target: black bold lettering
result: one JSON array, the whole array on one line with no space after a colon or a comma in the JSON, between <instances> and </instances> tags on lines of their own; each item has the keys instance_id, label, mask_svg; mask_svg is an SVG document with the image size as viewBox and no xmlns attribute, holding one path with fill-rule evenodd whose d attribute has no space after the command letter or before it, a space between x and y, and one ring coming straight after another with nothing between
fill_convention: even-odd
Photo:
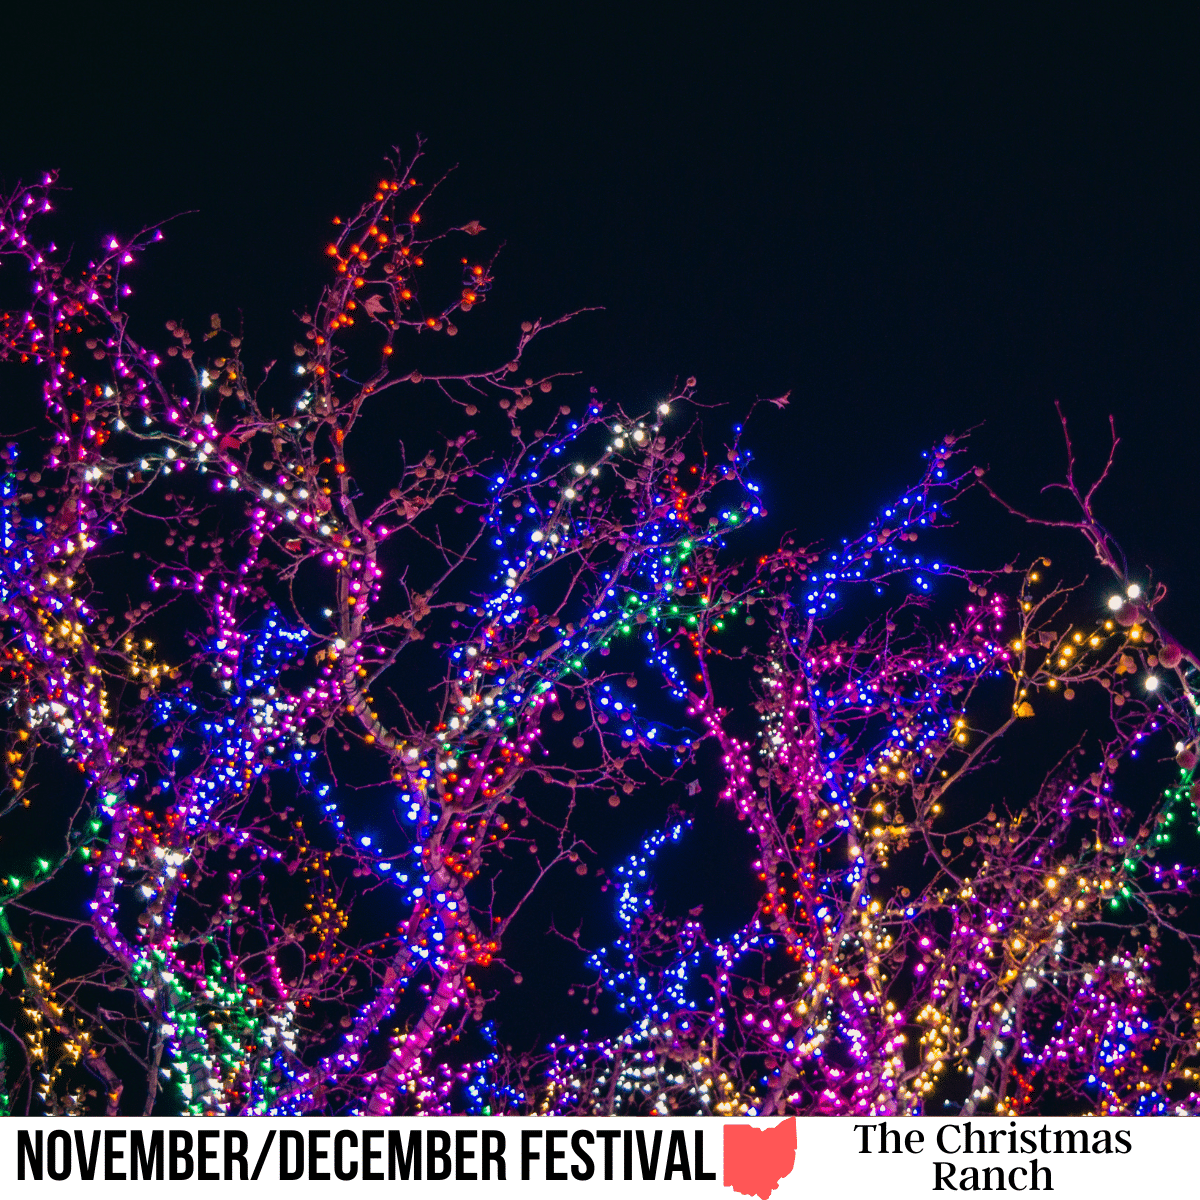
<instances>
[{"instance_id":1,"label":"black bold lettering","mask_svg":"<svg viewBox=\"0 0 1200 1200\"><path fill-rule=\"evenodd\" d=\"M161 1182L163 1178L164 1148L164 1130L150 1131L148 1148L141 1129L133 1129L131 1133L130 1150L130 1180L153 1178Z\"/></svg>"},{"instance_id":2,"label":"black bold lettering","mask_svg":"<svg viewBox=\"0 0 1200 1200\"><path fill-rule=\"evenodd\" d=\"M416 1180L422 1179L422 1158L420 1133L417 1129L410 1132L406 1152L403 1148L403 1140L401 1130L388 1130L388 1180L394 1180L398 1173L401 1180L407 1181L410 1177Z\"/></svg>"},{"instance_id":3,"label":"black bold lettering","mask_svg":"<svg viewBox=\"0 0 1200 1200\"><path fill-rule=\"evenodd\" d=\"M66 1131L56 1130L51 1132L47 1140L47 1172L51 1179L58 1181L65 1179L71 1174L72 1155L71 1140Z\"/></svg>"},{"instance_id":4,"label":"black bold lettering","mask_svg":"<svg viewBox=\"0 0 1200 1200\"><path fill-rule=\"evenodd\" d=\"M663 1180L670 1180L675 1173L680 1173L684 1180L691 1180L691 1172L684 1131L680 1130L672 1130L670 1136L666 1163Z\"/></svg>"},{"instance_id":5,"label":"black bold lettering","mask_svg":"<svg viewBox=\"0 0 1200 1200\"><path fill-rule=\"evenodd\" d=\"M968 1120L963 1127L963 1138L962 1153L987 1153L986 1136L984 1130L975 1130Z\"/></svg>"},{"instance_id":6,"label":"black bold lettering","mask_svg":"<svg viewBox=\"0 0 1200 1200\"><path fill-rule=\"evenodd\" d=\"M935 1180L934 1191L949 1190L957 1190L953 1182L956 1171L954 1164L949 1162L934 1161Z\"/></svg>"},{"instance_id":7,"label":"black bold lettering","mask_svg":"<svg viewBox=\"0 0 1200 1200\"><path fill-rule=\"evenodd\" d=\"M282 1130L280 1134L279 1157L279 1179L285 1181L293 1181L302 1177L304 1170L304 1146L303 1135L297 1131L291 1130ZM294 1167L288 1163L290 1146L295 1157Z\"/></svg>"},{"instance_id":8,"label":"black bold lettering","mask_svg":"<svg viewBox=\"0 0 1200 1200\"><path fill-rule=\"evenodd\" d=\"M124 1171L118 1173L116 1169L117 1161L125 1157L124 1151L116 1148L115 1143L117 1139L123 1139L128 1136L125 1130L104 1130L104 1150L105 1180L125 1181L127 1177Z\"/></svg>"},{"instance_id":9,"label":"black bold lettering","mask_svg":"<svg viewBox=\"0 0 1200 1200\"><path fill-rule=\"evenodd\" d=\"M960 1139L953 1139L954 1145L946 1145L946 1136L948 1131L952 1131L957 1134L960 1130L957 1124L952 1123L938 1127L936 1140L938 1148L941 1152L952 1154L958 1153L961 1143Z\"/></svg>"},{"instance_id":10,"label":"black bold lettering","mask_svg":"<svg viewBox=\"0 0 1200 1200\"><path fill-rule=\"evenodd\" d=\"M251 1181L258 1181L278 1131L273 1128L267 1131L267 1135L258 1154L255 1165L250 1177Z\"/></svg>"},{"instance_id":11,"label":"black bold lettering","mask_svg":"<svg viewBox=\"0 0 1200 1200\"><path fill-rule=\"evenodd\" d=\"M450 1154L451 1138L447 1132L440 1130L428 1130L426 1145L426 1179L431 1180L444 1180L450 1177L452 1170L452 1164Z\"/></svg>"},{"instance_id":12,"label":"black bold lettering","mask_svg":"<svg viewBox=\"0 0 1200 1200\"><path fill-rule=\"evenodd\" d=\"M466 1139L478 1137L478 1132L474 1130L457 1130L455 1136L455 1179L459 1181L474 1181L478 1179L478 1175L474 1172L468 1173L465 1169L466 1163L475 1158L475 1151L466 1149Z\"/></svg>"},{"instance_id":13,"label":"black bold lettering","mask_svg":"<svg viewBox=\"0 0 1200 1200\"><path fill-rule=\"evenodd\" d=\"M242 1130L224 1130L224 1171L223 1176L226 1181L231 1181L233 1177L233 1164L236 1160L240 1165L239 1180L247 1181L249 1170L246 1155L248 1148L248 1137Z\"/></svg>"},{"instance_id":14,"label":"black bold lettering","mask_svg":"<svg viewBox=\"0 0 1200 1200\"><path fill-rule=\"evenodd\" d=\"M194 1169L194 1165L191 1152L192 1146L192 1134L186 1130L170 1130L168 1136L168 1176L171 1181L180 1181L190 1179Z\"/></svg>"},{"instance_id":15,"label":"black bold lettering","mask_svg":"<svg viewBox=\"0 0 1200 1200\"><path fill-rule=\"evenodd\" d=\"M358 1145L358 1138L355 1132L343 1129L336 1133L334 1139L334 1174L339 1180L346 1181L354 1179L358 1172L358 1165L355 1161L347 1166L344 1161L344 1147L347 1142L356 1149Z\"/></svg>"},{"instance_id":16,"label":"black bold lettering","mask_svg":"<svg viewBox=\"0 0 1200 1200\"><path fill-rule=\"evenodd\" d=\"M595 1166L591 1157L583 1147L584 1140L589 1146L594 1143L594 1137L591 1132L585 1129L575 1131L572 1137L571 1143L575 1156L585 1164L582 1168L578 1165L572 1165L571 1172L574 1177L579 1180L586 1180L591 1178L595 1171Z\"/></svg>"},{"instance_id":17,"label":"black bold lettering","mask_svg":"<svg viewBox=\"0 0 1200 1200\"><path fill-rule=\"evenodd\" d=\"M320 1172L316 1169L318 1161L324 1160L329 1157L329 1150L317 1149L317 1140L330 1137L330 1130L310 1130L308 1140L308 1179L318 1181L327 1181L331 1178L329 1172Z\"/></svg>"},{"instance_id":18,"label":"black bold lettering","mask_svg":"<svg viewBox=\"0 0 1200 1200\"><path fill-rule=\"evenodd\" d=\"M497 1179L503 1182L506 1178L506 1168L504 1158L505 1136L500 1130L484 1130L482 1144L482 1178L486 1181L491 1179L490 1169L493 1162L497 1168Z\"/></svg>"},{"instance_id":19,"label":"black bold lettering","mask_svg":"<svg viewBox=\"0 0 1200 1200\"><path fill-rule=\"evenodd\" d=\"M604 1143L604 1179L610 1182L613 1178L613 1142L621 1136L621 1131L601 1130L598 1134L599 1139Z\"/></svg>"},{"instance_id":20,"label":"black bold lettering","mask_svg":"<svg viewBox=\"0 0 1200 1200\"><path fill-rule=\"evenodd\" d=\"M381 1180L385 1178L382 1172L376 1172L371 1169L371 1163L382 1156L382 1151L372 1149L372 1140L382 1137L384 1130L368 1130L363 1132L363 1144L362 1163L364 1180Z\"/></svg>"},{"instance_id":21,"label":"black bold lettering","mask_svg":"<svg viewBox=\"0 0 1200 1200\"><path fill-rule=\"evenodd\" d=\"M197 1179L205 1181L219 1181L220 1173L214 1170L210 1172L207 1168L208 1162L217 1158L219 1151L215 1148L210 1148L209 1143L219 1138L220 1130L200 1130L197 1135Z\"/></svg>"},{"instance_id":22,"label":"black bold lettering","mask_svg":"<svg viewBox=\"0 0 1200 1200\"><path fill-rule=\"evenodd\" d=\"M556 1181L568 1180L568 1175L566 1171L556 1171L555 1166L556 1161L565 1157L565 1151L556 1148L556 1141L567 1137L567 1130L549 1130L546 1135L546 1179Z\"/></svg>"},{"instance_id":23,"label":"black bold lettering","mask_svg":"<svg viewBox=\"0 0 1200 1200\"><path fill-rule=\"evenodd\" d=\"M541 1130L521 1130L521 1180L530 1180L529 1167L532 1160L540 1158L540 1151L532 1151L531 1144L533 1138L541 1138L543 1135Z\"/></svg>"},{"instance_id":24,"label":"black bold lettering","mask_svg":"<svg viewBox=\"0 0 1200 1200\"><path fill-rule=\"evenodd\" d=\"M18 1180L22 1181L26 1179L26 1168L27 1164L34 1180L39 1181L43 1180L43 1156L44 1152L43 1131L36 1129L32 1143L27 1130L18 1130L17 1135L18 1159Z\"/></svg>"},{"instance_id":25,"label":"black bold lettering","mask_svg":"<svg viewBox=\"0 0 1200 1200\"><path fill-rule=\"evenodd\" d=\"M87 1155L82 1131L75 1129L75 1142L79 1166L79 1172L81 1179L89 1181L94 1179L99 1154L100 1136L100 1131L94 1131L92 1137L90 1159Z\"/></svg>"},{"instance_id":26,"label":"black bold lettering","mask_svg":"<svg viewBox=\"0 0 1200 1200\"><path fill-rule=\"evenodd\" d=\"M638 1152L643 1180L656 1178L657 1166L661 1148L662 1130L655 1130L652 1143L652 1154L648 1156L644 1129L636 1130Z\"/></svg>"}]
</instances>

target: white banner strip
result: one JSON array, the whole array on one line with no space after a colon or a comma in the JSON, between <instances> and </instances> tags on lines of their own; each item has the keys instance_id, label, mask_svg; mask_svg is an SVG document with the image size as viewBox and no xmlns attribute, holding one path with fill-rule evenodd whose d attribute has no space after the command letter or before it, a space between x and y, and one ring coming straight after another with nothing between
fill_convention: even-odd
<instances>
[{"instance_id":1,"label":"white banner strip","mask_svg":"<svg viewBox=\"0 0 1200 1200\"><path fill-rule=\"evenodd\" d=\"M130 1190L160 1186L233 1189L237 1193L284 1185L303 1194L390 1192L398 1186L414 1194L551 1196L618 1184L633 1195L649 1196L665 1185L682 1196L752 1196L762 1200L844 1192L898 1198L965 1192L1047 1192L1059 1197L1105 1197L1152 1182L1157 1190L1191 1187L1194 1126L1180 1118L1006 1118L564 1119L463 1117L419 1119L9 1119L0 1124L0 1178L29 1196L70 1188L71 1194L128 1199Z\"/></svg>"}]
</instances>

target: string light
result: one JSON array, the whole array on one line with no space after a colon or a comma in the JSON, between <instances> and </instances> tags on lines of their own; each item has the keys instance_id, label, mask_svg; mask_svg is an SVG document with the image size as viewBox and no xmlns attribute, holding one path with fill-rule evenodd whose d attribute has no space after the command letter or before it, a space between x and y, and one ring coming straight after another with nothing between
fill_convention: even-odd
<instances>
[{"instance_id":1,"label":"string light","mask_svg":"<svg viewBox=\"0 0 1200 1200\"><path fill-rule=\"evenodd\" d=\"M638 413L590 394L546 401L561 380L523 374L522 355L544 326L525 321L510 359L481 374L438 375L422 369L416 351L488 299L491 266L465 257L454 303L427 312L419 275L443 250L412 199L414 160L397 164L323 250L332 278L296 343L291 402L267 400L218 314L198 341L176 320L161 354L135 340L122 309L129 271L158 236L107 240L86 270L69 269L30 227L50 209L53 177L2 202L0 240L32 269L32 308L0 315L0 356L42 372L48 446L42 458L13 443L0 489L0 599L10 723L7 814L41 816L40 764L52 752L76 770L81 798L54 846L22 827L30 855L0 876L0 942L21 1008L28 1091L46 1111L121 1111L119 1072L151 1045L150 1107L192 1113L886 1113L1032 1111L1051 1090L1099 1113L1196 1112L1195 988L1164 998L1158 969L1170 946L1193 946L1181 910L1196 886L1196 869L1166 851L1193 821L1197 733L1193 662L1155 622L1156 589L1125 580L1111 598L1052 583L1049 559L985 572L943 558L954 501L978 481L953 437L933 448L919 480L855 537L824 551L794 544L743 562L734 539L766 513L739 424L719 457L676 422L695 380ZM500 976L521 987L509 928L533 888L563 886L572 876L614 894L617 936L583 956L589 1028L522 1057L485 1015ZM739 822L756 899L723 933L657 899L653 872L676 855L702 873L697 824L716 807ZM974 784L1008 731L1047 727L1083 689L1107 702L1109 722L1026 794L988 808ZM385 497L357 479L369 410L387 390L420 387L445 406L447 434L426 453L404 458ZM676 807L607 874L579 831L654 790L670 790ZM79 984L68 952L42 928L41 897L79 896L100 969ZM1160 743L1175 746L1177 776L1153 804L1116 789L1119 768Z\"/></svg>"}]
</instances>

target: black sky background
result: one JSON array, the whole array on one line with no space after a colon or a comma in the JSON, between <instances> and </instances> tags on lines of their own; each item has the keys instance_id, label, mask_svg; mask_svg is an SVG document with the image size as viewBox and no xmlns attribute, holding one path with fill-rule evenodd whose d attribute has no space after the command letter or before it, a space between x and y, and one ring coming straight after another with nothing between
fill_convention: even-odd
<instances>
[{"instance_id":1,"label":"black sky background","mask_svg":"<svg viewBox=\"0 0 1200 1200\"><path fill-rule=\"evenodd\" d=\"M1062 401L1089 465L1103 451L1110 412L1124 443L1101 509L1137 565L1149 563L1172 590L1162 613L1181 638L1200 642L1194 459L1200 445L1197 222L1200 9L1183 5L1102 6L797 5L790 7L339 5L319 11L191 5L61 11L34 5L8 21L0 80L0 177L7 185L54 167L63 173L62 225L86 254L99 239L190 210L138 269L133 315L149 329L171 315L205 327L209 312L242 309L249 351L283 359L328 270L321 254L331 215L351 211L378 177L388 147L428 137L425 182L458 163L435 212L450 225L478 218L504 247L490 303L467 318L455 348L469 357L512 339L518 320L599 304L542 350L551 366L582 370L579 382L634 407L655 398L675 379L696 375L702 402L732 407L707 419L719 433L756 398L792 391L787 411L760 410L751 436L776 533L795 526L803 540L849 537L921 469L920 452L940 436L979 424L976 454L1006 493L1027 502L1062 470L1055 401ZM986 526L974 561L989 563Z\"/></svg>"},{"instance_id":2,"label":"black sky background","mask_svg":"<svg viewBox=\"0 0 1200 1200\"><path fill-rule=\"evenodd\" d=\"M653 396L674 378L695 374L705 402L735 405L792 390L790 410L763 418L757 444L774 513L808 537L847 535L917 469L919 451L937 437L984 421L979 454L1017 493L1056 476L1061 460L1052 402L1060 399L1084 443L1100 445L1109 412L1125 442L1106 511L1137 563L1151 562L1193 609L1200 577L1192 566L1192 453L1197 444L1197 220L1200 13L1190 5L987 7L848 5L776 8L372 6L347 3L315 15L263 5L253 15L206 4L61 12L29 5L4 50L2 175L8 182L56 166L69 188L63 219L78 243L186 211L137 279L143 312L198 320L240 304L249 342L271 358L290 347L296 313L325 277L319 252L331 216L356 205L391 144L429 138L425 180L458 163L437 214L452 223L478 218L504 246L491 305L471 327L509 338L512 320L603 304L552 345L557 363L630 404Z\"/></svg>"}]
</instances>

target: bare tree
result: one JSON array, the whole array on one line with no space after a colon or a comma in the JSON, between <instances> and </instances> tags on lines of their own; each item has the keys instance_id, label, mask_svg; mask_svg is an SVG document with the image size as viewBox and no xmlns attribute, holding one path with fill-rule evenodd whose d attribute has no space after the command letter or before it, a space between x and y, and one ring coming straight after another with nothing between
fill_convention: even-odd
<instances>
[{"instance_id":1,"label":"bare tree","mask_svg":"<svg viewBox=\"0 0 1200 1200\"><path fill-rule=\"evenodd\" d=\"M2 1015L9 1110L53 1112L923 1112L935 1101L973 1112L1036 1112L1052 1093L1081 1112L1194 1111L1195 938L1185 918L1195 871L1158 853L1190 816L1197 662L1155 619L1163 588L1134 580L1069 463L1070 518L1049 521L1007 509L1026 529L1083 536L1118 589L1114 609L1097 608L1095 588L1050 576L1044 559L966 569L929 557L957 501L989 491L953 437L934 449L920 482L836 553L795 545L739 558L737 531L764 514L739 433L715 455L704 450L691 380L642 413L530 365L551 322L523 322L502 362L447 369L449 339L492 287L493 261L471 253L480 223L427 234L417 156L400 159L326 247L332 280L299 322L290 365L256 360L216 313L201 334L172 319L164 336L136 331L125 310L129 271L159 234L149 229L76 269L37 234L56 181L16 189L0 210L0 254L31 269L32 306L0 317L0 356L42 380L43 426L7 446L1 592L7 707L0 925L12 1000ZM523 981L511 961L513 924L534 895L572 885L615 891L620 936L597 949L570 932L588 977L573 990L607 1034L563 1035L542 1052L515 1050L489 1017L496 996ZM653 863L686 851L692 818L716 806L735 811L754 847L759 903L728 936L654 898ZM612 809L658 793L676 808L609 874L587 838ZM1114 776L1132 758L1178 755L1164 791L1147 775L1119 795ZM1035 726L1051 764L1028 786L1009 745Z\"/></svg>"}]
</instances>

